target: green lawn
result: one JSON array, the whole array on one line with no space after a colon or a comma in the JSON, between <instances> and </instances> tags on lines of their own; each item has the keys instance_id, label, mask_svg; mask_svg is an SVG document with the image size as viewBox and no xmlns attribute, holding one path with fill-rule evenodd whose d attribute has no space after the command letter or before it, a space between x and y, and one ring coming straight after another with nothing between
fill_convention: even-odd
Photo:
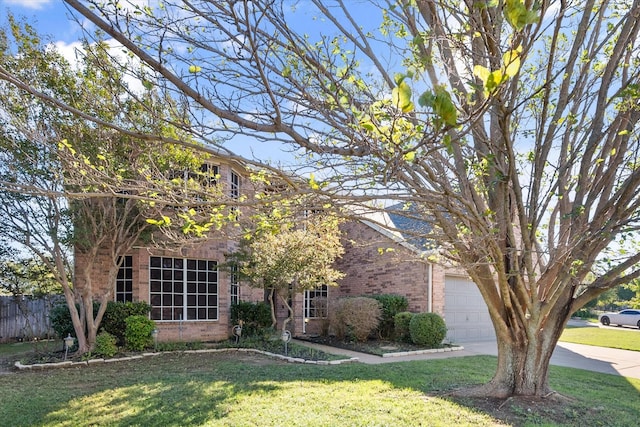
<instances>
[{"instance_id":1,"label":"green lawn","mask_svg":"<svg viewBox=\"0 0 640 427\"><path fill-rule=\"evenodd\" d=\"M572 399L554 407L540 407L516 400L498 402L452 399L447 393L451 390L488 381L496 367L496 359L490 355L414 362L401 362L378 365L350 364L330 366L291 364L244 353L202 354L166 353L150 359L96 365L89 367L15 373L0 375L0 424L8 426L78 426L82 425L121 426L435 426L552 425L609 426L636 426L640 416L640 380L552 366L550 372L552 388ZM511 417L507 423L500 420L507 416Z\"/></svg>"},{"instance_id":2,"label":"green lawn","mask_svg":"<svg viewBox=\"0 0 640 427\"><path fill-rule=\"evenodd\" d=\"M600 328L591 326L585 327L567 327L560 338L560 341L605 347L629 350L640 351L640 330L636 329L624 328L615 329L611 328Z\"/></svg>"}]
</instances>

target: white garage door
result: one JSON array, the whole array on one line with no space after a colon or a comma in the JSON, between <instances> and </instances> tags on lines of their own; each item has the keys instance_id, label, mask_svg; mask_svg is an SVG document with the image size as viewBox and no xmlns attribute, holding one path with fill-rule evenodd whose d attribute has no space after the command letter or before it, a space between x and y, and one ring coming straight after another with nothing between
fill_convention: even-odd
<instances>
[{"instance_id":1,"label":"white garage door","mask_svg":"<svg viewBox=\"0 0 640 427\"><path fill-rule=\"evenodd\" d=\"M447 337L451 342L460 343L474 341L495 339L495 332L486 305L477 287L471 280L460 277L450 276L445 276L445 321L448 329Z\"/></svg>"}]
</instances>

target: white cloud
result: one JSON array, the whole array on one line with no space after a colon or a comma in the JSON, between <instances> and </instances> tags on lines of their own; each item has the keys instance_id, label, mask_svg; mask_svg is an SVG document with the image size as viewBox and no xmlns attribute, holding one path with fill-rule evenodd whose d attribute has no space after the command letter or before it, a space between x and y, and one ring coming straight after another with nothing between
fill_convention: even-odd
<instances>
[{"instance_id":1,"label":"white cloud","mask_svg":"<svg viewBox=\"0 0 640 427\"><path fill-rule=\"evenodd\" d=\"M42 9L54 0L3 0L3 3L10 6L19 6L30 9L38 10Z\"/></svg>"},{"instance_id":2,"label":"white cloud","mask_svg":"<svg viewBox=\"0 0 640 427\"><path fill-rule=\"evenodd\" d=\"M53 46L57 52L58 51L75 69L78 61L77 53L78 55L78 51L82 52L82 43L78 41L70 43L68 43L61 41L57 41Z\"/></svg>"},{"instance_id":3,"label":"white cloud","mask_svg":"<svg viewBox=\"0 0 640 427\"><path fill-rule=\"evenodd\" d=\"M79 67L79 60L84 54L84 50L81 42L77 41L71 43L67 43L63 41L59 41L51 46L58 51L71 64L74 69ZM125 49L117 40L110 39L105 41L109 48L109 54L117 61L121 64L126 65L128 70L136 70L140 68L140 61L135 58L129 57L125 51ZM142 93L144 89L141 81L132 73L125 76L124 80L127 84L130 90L135 93Z\"/></svg>"},{"instance_id":4,"label":"white cloud","mask_svg":"<svg viewBox=\"0 0 640 427\"><path fill-rule=\"evenodd\" d=\"M27 9L33 9L38 10L42 9L54 0L3 0L3 3L9 6L19 6L23 7Z\"/></svg>"}]
</instances>

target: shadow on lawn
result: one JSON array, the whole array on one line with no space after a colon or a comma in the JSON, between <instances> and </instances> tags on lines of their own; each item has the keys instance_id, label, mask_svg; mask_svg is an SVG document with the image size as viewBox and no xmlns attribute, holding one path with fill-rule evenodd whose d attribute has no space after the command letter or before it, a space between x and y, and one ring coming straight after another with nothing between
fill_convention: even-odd
<instances>
[{"instance_id":1,"label":"shadow on lawn","mask_svg":"<svg viewBox=\"0 0 640 427\"><path fill-rule=\"evenodd\" d=\"M449 404L455 407L448 411L456 418L452 424L494 425L501 419L512 425L542 422L569 425L608 425L615 413L622 427L640 408L618 408L611 401L612 409L584 407L584 403L553 405L540 405L525 401L460 400L447 397L449 391L488 381L496 368L496 359L491 356L478 356L439 360L393 363L375 366L360 364L321 366L286 363L261 356L238 352L221 354L197 354L169 353L150 359L73 369L20 373L10 382L0 377L0 394L4 395L0 419L14 419L17 425L238 425L366 425L369 417L380 417L371 422L377 425L416 425L416 419L428 424L431 416ZM607 376L598 380L603 394L638 392L621 377ZM563 388L579 390L580 384L589 382L581 373L572 381L562 383Z\"/></svg>"}]
</instances>

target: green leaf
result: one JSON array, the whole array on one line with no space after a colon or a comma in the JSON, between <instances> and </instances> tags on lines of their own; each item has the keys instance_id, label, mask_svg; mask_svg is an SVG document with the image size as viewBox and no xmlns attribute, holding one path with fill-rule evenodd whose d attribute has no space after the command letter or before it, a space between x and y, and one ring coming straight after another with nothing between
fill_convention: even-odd
<instances>
[{"instance_id":1,"label":"green leaf","mask_svg":"<svg viewBox=\"0 0 640 427\"><path fill-rule=\"evenodd\" d=\"M394 76L394 80L396 85L401 85L406 77L406 75L405 74L397 73Z\"/></svg>"},{"instance_id":2,"label":"green leaf","mask_svg":"<svg viewBox=\"0 0 640 427\"><path fill-rule=\"evenodd\" d=\"M435 98L433 103L433 107L436 114L441 117L446 124L451 126L455 126L457 122L457 111L454 104L453 104L451 96L444 86L440 85L435 87Z\"/></svg>"},{"instance_id":3,"label":"green leaf","mask_svg":"<svg viewBox=\"0 0 640 427\"><path fill-rule=\"evenodd\" d=\"M518 31L522 30L527 25L538 22L539 16L536 11L528 10L523 0L505 0L503 11L505 18L514 29Z\"/></svg>"},{"instance_id":4,"label":"green leaf","mask_svg":"<svg viewBox=\"0 0 640 427\"><path fill-rule=\"evenodd\" d=\"M392 101L393 105L402 110L402 112L408 112L412 111L414 107L411 101L411 89L407 83L403 81L397 87L393 89L392 94Z\"/></svg>"},{"instance_id":5,"label":"green leaf","mask_svg":"<svg viewBox=\"0 0 640 427\"><path fill-rule=\"evenodd\" d=\"M416 152L415 151L411 151L404 154L403 157L405 161L412 162L414 161L416 156Z\"/></svg>"},{"instance_id":6,"label":"green leaf","mask_svg":"<svg viewBox=\"0 0 640 427\"><path fill-rule=\"evenodd\" d=\"M520 52L522 51L522 47L520 46L516 49L510 50L506 52L503 56L504 71L504 75L508 77L512 77L516 75L520 68L521 63L520 56Z\"/></svg>"},{"instance_id":7,"label":"green leaf","mask_svg":"<svg viewBox=\"0 0 640 427\"><path fill-rule=\"evenodd\" d=\"M189 68L189 72L192 73L197 73L201 71L203 69L200 66L192 65Z\"/></svg>"}]
</instances>

